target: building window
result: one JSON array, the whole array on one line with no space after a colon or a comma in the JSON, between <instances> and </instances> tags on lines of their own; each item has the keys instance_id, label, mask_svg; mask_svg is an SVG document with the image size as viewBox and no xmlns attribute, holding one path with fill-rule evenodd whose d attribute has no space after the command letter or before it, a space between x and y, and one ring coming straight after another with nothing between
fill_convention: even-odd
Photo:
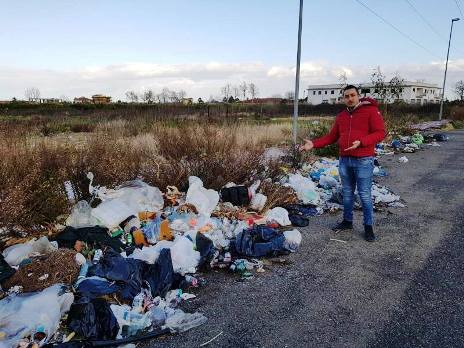
<instances>
[{"instance_id":1,"label":"building window","mask_svg":"<svg viewBox=\"0 0 464 348\"><path fill-rule=\"evenodd\" d=\"M331 90L331 94L333 95L334 94L334 90Z\"/></svg>"},{"instance_id":2,"label":"building window","mask_svg":"<svg viewBox=\"0 0 464 348\"><path fill-rule=\"evenodd\" d=\"M321 95L321 91L318 91L318 95Z\"/></svg>"},{"instance_id":3,"label":"building window","mask_svg":"<svg viewBox=\"0 0 464 348\"><path fill-rule=\"evenodd\" d=\"M414 87L413 90L414 93L416 91Z\"/></svg>"},{"instance_id":4,"label":"building window","mask_svg":"<svg viewBox=\"0 0 464 348\"><path fill-rule=\"evenodd\" d=\"M327 90L323 92L325 93L323 94L327 94Z\"/></svg>"},{"instance_id":5,"label":"building window","mask_svg":"<svg viewBox=\"0 0 464 348\"><path fill-rule=\"evenodd\" d=\"M316 91L313 91L313 95L316 95Z\"/></svg>"}]
</instances>

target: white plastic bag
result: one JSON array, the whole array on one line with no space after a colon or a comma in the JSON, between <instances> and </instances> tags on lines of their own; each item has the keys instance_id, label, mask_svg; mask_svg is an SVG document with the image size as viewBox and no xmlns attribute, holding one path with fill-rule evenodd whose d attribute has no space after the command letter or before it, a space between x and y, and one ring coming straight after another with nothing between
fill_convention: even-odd
<instances>
[{"instance_id":1,"label":"white plastic bag","mask_svg":"<svg viewBox=\"0 0 464 348\"><path fill-rule=\"evenodd\" d=\"M399 158L399 162L403 163L407 163L408 162L408 158L405 156L403 156Z\"/></svg>"},{"instance_id":2,"label":"white plastic bag","mask_svg":"<svg viewBox=\"0 0 464 348\"><path fill-rule=\"evenodd\" d=\"M91 194L95 195L103 201L114 199L119 199L122 201L137 213L143 211L159 211L163 209L164 205L164 200L161 191L156 187L151 186L141 180L135 180L126 182L114 189L108 189L104 187L93 186L93 173L88 173L87 177L90 179L89 190Z\"/></svg>"},{"instance_id":3,"label":"white plastic bag","mask_svg":"<svg viewBox=\"0 0 464 348\"><path fill-rule=\"evenodd\" d=\"M302 240L302 236L300 232L296 229L290 231L286 231L283 233L285 237L285 241L283 245L284 248L292 252L294 252L298 249L300 245Z\"/></svg>"},{"instance_id":4,"label":"white plastic bag","mask_svg":"<svg viewBox=\"0 0 464 348\"><path fill-rule=\"evenodd\" d=\"M319 200L319 195L317 191L314 183L310 178L304 177L300 174L290 174L289 177L288 185L293 188L296 192L298 197L302 202L302 203L307 204L311 203L313 204L317 204Z\"/></svg>"},{"instance_id":5,"label":"white plastic bag","mask_svg":"<svg viewBox=\"0 0 464 348\"><path fill-rule=\"evenodd\" d=\"M7 263L12 266L16 266L20 264L23 260L31 256L44 254L48 254L58 249L55 245L51 243L45 235L37 240L34 239L28 242L21 244L14 245L7 248L2 253Z\"/></svg>"},{"instance_id":6,"label":"white plastic bag","mask_svg":"<svg viewBox=\"0 0 464 348\"><path fill-rule=\"evenodd\" d=\"M286 226L291 225L291 222L289 218L288 211L285 209L281 207L276 207L270 210L265 214L266 222L270 223L271 222L275 222L279 224L281 226Z\"/></svg>"},{"instance_id":7,"label":"white plastic bag","mask_svg":"<svg viewBox=\"0 0 464 348\"><path fill-rule=\"evenodd\" d=\"M322 175L320 178L319 183L323 188L329 188L336 187L338 183L338 182L334 177L326 175Z\"/></svg>"},{"instance_id":8,"label":"white plastic bag","mask_svg":"<svg viewBox=\"0 0 464 348\"><path fill-rule=\"evenodd\" d=\"M87 201L79 201L73 208L73 209L66 221L66 226L71 226L75 228L91 227L99 224L96 218L91 215L92 209Z\"/></svg>"},{"instance_id":9,"label":"white plastic bag","mask_svg":"<svg viewBox=\"0 0 464 348\"><path fill-rule=\"evenodd\" d=\"M92 216L97 219L99 225L112 229L118 227L119 224L130 216L133 215L137 215L138 211L127 205L123 200L119 199L112 199L101 202L96 208L92 209Z\"/></svg>"},{"instance_id":10,"label":"white plastic bag","mask_svg":"<svg viewBox=\"0 0 464 348\"><path fill-rule=\"evenodd\" d=\"M176 333L184 332L190 329L201 325L207 322L207 318L202 314L198 312L192 313L186 313L179 309L176 309L173 315L169 316L166 320L165 324L162 328L169 328L173 332L178 332Z\"/></svg>"},{"instance_id":11,"label":"white plastic bag","mask_svg":"<svg viewBox=\"0 0 464 348\"><path fill-rule=\"evenodd\" d=\"M69 309L74 300L74 295L71 293L64 293L62 290L62 284L56 284L37 293L30 293L10 296L0 301L0 321L1 331L7 335L0 342L0 347L17 347L20 340L34 334L39 326L43 327L46 337L43 342L46 342L54 335L58 328L61 318Z\"/></svg>"},{"instance_id":12,"label":"white plastic bag","mask_svg":"<svg viewBox=\"0 0 464 348\"><path fill-rule=\"evenodd\" d=\"M177 236L170 248L173 267L175 273L179 273L183 275L187 273L195 273L200 260L200 253L194 249L194 244L187 238L183 236Z\"/></svg>"},{"instance_id":13,"label":"white plastic bag","mask_svg":"<svg viewBox=\"0 0 464 348\"><path fill-rule=\"evenodd\" d=\"M259 211L263 210L264 207L267 201L267 196L263 195L265 194L257 193L252 198L250 204L250 208L259 212Z\"/></svg>"},{"instance_id":14,"label":"white plastic bag","mask_svg":"<svg viewBox=\"0 0 464 348\"><path fill-rule=\"evenodd\" d=\"M203 183L200 178L193 176L189 176L189 188L187 192L186 199L186 203L193 204L197 209L199 213L206 216L210 216L212 212L218 204L219 200L219 194L216 190L208 189L204 188Z\"/></svg>"}]
</instances>

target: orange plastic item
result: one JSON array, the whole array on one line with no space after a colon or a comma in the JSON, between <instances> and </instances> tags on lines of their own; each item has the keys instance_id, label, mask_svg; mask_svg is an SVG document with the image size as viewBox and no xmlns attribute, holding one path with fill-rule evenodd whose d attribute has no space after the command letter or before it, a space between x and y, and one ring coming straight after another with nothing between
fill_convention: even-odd
<instances>
[{"instance_id":1,"label":"orange plastic item","mask_svg":"<svg viewBox=\"0 0 464 348\"><path fill-rule=\"evenodd\" d=\"M145 239L145 237L142 230L138 229L134 231L133 230L132 234L134 241L137 246L147 246L149 245Z\"/></svg>"},{"instance_id":2,"label":"orange plastic item","mask_svg":"<svg viewBox=\"0 0 464 348\"><path fill-rule=\"evenodd\" d=\"M165 220L161 222L160 227L160 231L159 240L169 240L169 241L174 239L172 231L169 226L169 221L167 220Z\"/></svg>"},{"instance_id":3,"label":"orange plastic item","mask_svg":"<svg viewBox=\"0 0 464 348\"><path fill-rule=\"evenodd\" d=\"M156 213L154 212L147 211L143 211L138 213L139 220L145 221L147 220L151 220L155 219L156 215Z\"/></svg>"},{"instance_id":4,"label":"orange plastic item","mask_svg":"<svg viewBox=\"0 0 464 348\"><path fill-rule=\"evenodd\" d=\"M211 224L207 224L205 225L198 230L198 232L203 233L207 232L211 230L213 228Z\"/></svg>"}]
</instances>

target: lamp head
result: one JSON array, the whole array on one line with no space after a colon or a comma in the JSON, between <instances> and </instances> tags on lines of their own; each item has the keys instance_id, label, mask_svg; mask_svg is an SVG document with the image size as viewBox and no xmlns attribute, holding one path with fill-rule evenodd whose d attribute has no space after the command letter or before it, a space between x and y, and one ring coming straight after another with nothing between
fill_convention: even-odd
<instances>
[{"instance_id":1,"label":"lamp head","mask_svg":"<svg viewBox=\"0 0 464 348\"><path fill-rule=\"evenodd\" d=\"M461 19L459 18L454 18L453 17L452 22L458 21Z\"/></svg>"}]
</instances>

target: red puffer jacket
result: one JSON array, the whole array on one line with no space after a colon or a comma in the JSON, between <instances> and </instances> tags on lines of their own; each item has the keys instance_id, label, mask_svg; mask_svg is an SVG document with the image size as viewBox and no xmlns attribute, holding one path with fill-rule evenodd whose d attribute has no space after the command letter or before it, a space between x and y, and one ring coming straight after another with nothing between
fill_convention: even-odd
<instances>
[{"instance_id":1,"label":"red puffer jacket","mask_svg":"<svg viewBox=\"0 0 464 348\"><path fill-rule=\"evenodd\" d=\"M383 140L386 134L383 119L378 109L378 104L375 99L366 97L360 99L360 103L352 110L346 109L338 114L334 124L330 132L326 135L317 139L313 140L314 148L320 148L338 142L340 156L366 157L375 155L375 145ZM359 147L349 151L344 150L351 147L353 142L359 140L361 143Z\"/></svg>"}]
</instances>

